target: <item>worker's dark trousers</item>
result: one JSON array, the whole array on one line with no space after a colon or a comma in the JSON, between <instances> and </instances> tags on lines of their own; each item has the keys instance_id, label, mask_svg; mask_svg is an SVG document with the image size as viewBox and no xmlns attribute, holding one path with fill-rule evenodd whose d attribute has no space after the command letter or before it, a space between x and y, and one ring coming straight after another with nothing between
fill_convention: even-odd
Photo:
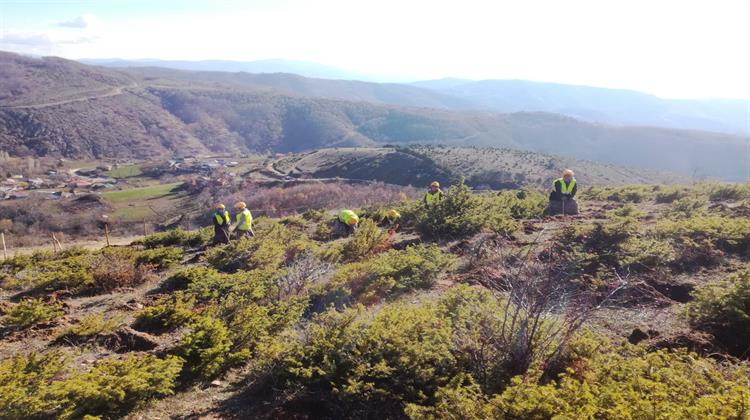
<instances>
[{"instance_id":1,"label":"worker's dark trousers","mask_svg":"<svg viewBox=\"0 0 750 420\"><path fill-rule=\"evenodd\" d=\"M213 243L214 245L221 244L225 244L229 243L230 235L227 227L223 225L218 225L214 224L214 234Z\"/></svg>"}]
</instances>

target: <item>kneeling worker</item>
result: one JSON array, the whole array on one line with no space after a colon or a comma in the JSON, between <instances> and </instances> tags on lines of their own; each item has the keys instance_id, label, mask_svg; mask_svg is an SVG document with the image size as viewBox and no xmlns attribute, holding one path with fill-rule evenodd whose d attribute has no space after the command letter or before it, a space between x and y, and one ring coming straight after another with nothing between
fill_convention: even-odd
<instances>
[{"instance_id":1,"label":"kneeling worker","mask_svg":"<svg viewBox=\"0 0 750 420\"><path fill-rule=\"evenodd\" d=\"M229 243L229 229L231 222L229 213L226 209L224 204L217 204L215 207L215 211L212 218L214 229L213 245Z\"/></svg>"},{"instance_id":2,"label":"kneeling worker","mask_svg":"<svg viewBox=\"0 0 750 420\"><path fill-rule=\"evenodd\" d=\"M550 194L550 214L578 214L578 207L574 197L577 191L577 183L572 170L565 169L562 177L555 180L553 184L554 189Z\"/></svg>"},{"instance_id":3,"label":"kneeling worker","mask_svg":"<svg viewBox=\"0 0 750 420\"><path fill-rule=\"evenodd\" d=\"M344 209L339 212L336 224L336 233L342 236L347 236L353 234L356 230L359 220L358 216L351 210Z\"/></svg>"},{"instance_id":4,"label":"kneeling worker","mask_svg":"<svg viewBox=\"0 0 750 420\"><path fill-rule=\"evenodd\" d=\"M236 226L234 230L239 238L255 236L252 229L252 225L253 219L251 213L247 208L246 203L240 201L235 204L235 209L240 210L236 217Z\"/></svg>"}]
</instances>

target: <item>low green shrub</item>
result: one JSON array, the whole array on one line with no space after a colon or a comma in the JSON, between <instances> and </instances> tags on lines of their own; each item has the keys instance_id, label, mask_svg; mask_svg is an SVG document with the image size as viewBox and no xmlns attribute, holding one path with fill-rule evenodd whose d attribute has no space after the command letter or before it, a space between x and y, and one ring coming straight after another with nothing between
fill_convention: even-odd
<instances>
[{"instance_id":1,"label":"low green shrub","mask_svg":"<svg viewBox=\"0 0 750 420\"><path fill-rule=\"evenodd\" d=\"M209 243L212 237L212 230L209 228L202 229L195 231L186 231L180 228L153 234L146 237L139 241L145 248L150 249L161 247L177 246L187 248L195 248Z\"/></svg>"},{"instance_id":2,"label":"low green shrub","mask_svg":"<svg viewBox=\"0 0 750 420\"><path fill-rule=\"evenodd\" d=\"M174 329L182 326L193 320L198 315L195 311L195 296L185 296L180 291L162 298L153 305L145 308L136 315L136 319L133 326L138 330L152 332L161 332Z\"/></svg>"},{"instance_id":3,"label":"low green shrub","mask_svg":"<svg viewBox=\"0 0 750 420\"><path fill-rule=\"evenodd\" d=\"M135 261L136 265L150 265L160 269L166 269L174 266L182 260L184 253L182 249L177 247L162 247L160 248L149 249L140 252Z\"/></svg>"},{"instance_id":4,"label":"low green shrub","mask_svg":"<svg viewBox=\"0 0 750 420\"><path fill-rule=\"evenodd\" d=\"M750 346L750 271L743 271L730 276L721 282L702 284L693 292L694 299L688 303L686 313L690 324L695 328L712 334L720 345L726 348L732 353L739 356L747 356L747 350Z\"/></svg>"},{"instance_id":5,"label":"low green shrub","mask_svg":"<svg viewBox=\"0 0 750 420\"><path fill-rule=\"evenodd\" d=\"M662 187L658 189L654 196L655 203L672 203L677 200L680 200L687 197L690 193L690 188L683 186L670 186L666 187Z\"/></svg>"},{"instance_id":6,"label":"low green shrub","mask_svg":"<svg viewBox=\"0 0 750 420\"><path fill-rule=\"evenodd\" d=\"M416 226L418 231L424 235L436 237L447 236L467 236L479 232L485 224L486 214L482 211L483 204L482 200L473 194L465 184L462 182L448 189L444 198L438 204L422 210L415 214L417 221Z\"/></svg>"},{"instance_id":7,"label":"low green shrub","mask_svg":"<svg viewBox=\"0 0 750 420\"><path fill-rule=\"evenodd\" d=\"M345 243L342 250L342 256L345 261L353 261L366 256L383 247L388 236L388 233L380 229L375 222L369 219L363 219L356 232Z\"/></svg>"},{"instance_id":8,"label":"low green shrub","mask_svg":"<svg viewBox=\"0 0 750 420\"><path fill-rule=\"evenodd\" d=\"M427 246L420 245L408 247L404 250L392 250L368 260L344 265L336 272L330 283L323 285L324 302L348 303L352 299L365 303L373 303L383 298L397 295L415 289L425 289L431 287L439 275L452 267L455 263L454 257L441 251L439 247L433 245Z\"/></svg>"},{"instance_id":9,"label":"low green shrub","mask_svg":"<svg viewBox=\"0 0 750 420\"><path fill-rule=\"evenodd\" d=\"M432 405L409 405L406 410L410 417L427 419L454 418L460 413L462 419L502 418L507 419L592 418L745 418L750 412L747 402L750 397L749 379L740 369L724 367L713 361L684 351L671 352L663 350L649 353L634 348L618 349L609 347L601 349L590 357L581 360L558 379L544 384L527 377L515 377L509 387L497 395L487 395L469 379L459 376L436 392L436 402Z\"/></svg>"},{"instance_id":10,"label":"low green shrub","mask_svg":"<svg viewBox=\"0 0 750 420\"><path fill-rule=\"evenodd\" d=\"M251 238L236 240L226 245L215 247L208 251L206 257L209 264L220 271L227 272L234 272L238 270L246 270L272 268L277 268L303 251L316 249L317 245L298 232L294 232L287 227L269 220L261 219L256 230L256 236Z\"/></svg>"},{"instance_id":11,"label":"low green shrub","mask_svg":"<svg viewBox=\"0 0 750 420\"><path fill-rule=\"evenodd\" d=\"M183 290L192 285L200 283L207 279L211 279L219 275L219 272L215 269L211 267L195 266L178 271L170 275L163 283L163 287L170 290Z\"/></svg>"},{"instance_id":12,"label":"low green shrub","mask_svg":"<svg viewBox=\"0 0 750 420\"><path fill-rule=\"evenodd\" d=\"M0 417L13 419L28 418L84 418L88 415L120 416L126 411L155 397L173 394L176 376L182 367L182 361L174 357L160 359L150 355L128 355L121 359L104 359L87 372L69 371L67 358L59 352L52 352L42 355L33 352L27 355L16 354L0 363Z\"/></svg>"},{"instance_id":13,"label":"low green shrub","mask_svg":"<svg viewBox=\"0 0 750 420\"><path fill-rule=\"evenodd\" d=\"M52 385L65 371L68 365L66 358L60 352L51 352L43 355L31 351L28 355L18 353L0 362L0 416L9 419L52 418L60 408L62 402L53 389Z\"/></svg>"},{"instance_id":14,"label":"low green shrub","mask_svg":"<svg viewBox=\"0 0 750 420\"><path fill-rule=\"evenodd\" d=\"M677 268L688 271L695 267L714 264L721 261L721 253L726 252L745 256L750 255L750 220L743 218L720 216L707 216L699 215L684 219L670 220L662 220L656 224L654 234L657 239L669 241L673 244L678 255L676 262Z\"/></svg>"},{"instance_id":15,"label":"low green shrub","mask_svg":"<svg viewBox=\"0 0 750 420\"><path fill-rule=\"evenodd\" d=\"M400 411L402 402L426 402L438 387L446 383L456 372L455 360L451 350L452 343L449 325L434 314L430 307L417 308L391 304L370 319L360 317L357 309L342 312L330 311L317 315L305 332L302 342L292 347L279 362L275 376L290 389L296 389L299 396L320 401L328 411L328 416L354 418L376 410L388 419Z\"/></svg>"},{"instance_id":16,"label":"low green shrub","mask_svg":"<svg viewBox=\"0 0 750 420\"><path fill-rule=\"evenodd\" d=\"M121 359L106 359L94 366L90 371L78 374L53 384L54 392L65 404L60 416L64 418L79 418L85 415L117 415L133 408L155 397L170 395L173 393L176 378L182 367L183 361L176 357L167 356L164 360L151 355L127 355Z\"/></svg>"},{"instance_id":17,"label":"low green shrub","mask_svg":"<svg viewBox=\"0 0 750 420\"><path fill-rule=\"evenodd\" d=\"M232 343L229 337L229 332L222 321L208 316L195 317L186 327L190 330L181 339L174 352L186 361L184 373L189 377L195 377L203 379L208 379L214 377L225 369L235 356L229 352Z\"/></svg>"},{"instance_id":18,"label":"low green shrub","mask_svg":"<svg viewBox=\"0 0 750 420\"><path fill-rule=\"evenodd\" d=\"M750 198L750 184L705 184L702 189L707 190L709 200L713 202L724 201L738 201Z\"/></svg>"},{"instance_id":19,"label":"low green shrub","mask_svg":"<svg viewBox=\"0 0 750 420\"><path fill-rule=\"evenodd\" d=\"M125 325L122 317L114 317L106 318L101 314L93 314L83 318L76 324L68 328L55 338L57 342L69 342L78 343L86 341L102 334L108 334Z\"/></svg>"},{"instance_id":20,"label":"low green shrub","mask_svg":"<svg viewBox=\"0 0 750 420\"><path fill-rule=\"evenodd\" d=\"M1 319L0 317L0 322L3 326L15 329L26 329L38 324L49 322L63 315L62 305L58 302L46 302L41 299L28 298L11 307Z\"/></svg>"}]
</instances>

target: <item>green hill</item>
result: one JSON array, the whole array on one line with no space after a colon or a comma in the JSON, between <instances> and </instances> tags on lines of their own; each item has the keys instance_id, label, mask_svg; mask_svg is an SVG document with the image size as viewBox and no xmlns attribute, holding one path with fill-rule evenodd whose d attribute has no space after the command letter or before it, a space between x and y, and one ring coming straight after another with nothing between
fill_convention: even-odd
<instances>
[{"instance_id":1,"label":"green hill","mask_svg":"<svg viewBox=\"0 0 750 420\"><path fill-rule=\"evenodd\" d=\"M80 158L156 156L277 151L302 151L328 147L373 146L387 144L405 145L414 143L507 148L545 153L603 163L673 172L699 179L709 177L731 180L745 179L747 170L747 138L717 133L643 127L619 127L588 123L555 114L537 113L500 114L386 106L364 102L297 96L255 87L189 83L184 81L144 78L58 59L33 59L5 53L0 56L0 71L5 87L5 98L0 101L0 146L12 155L62 156ZM23 88L6 88L15 85L27 86Z\"/></svg>"}]
</instances>

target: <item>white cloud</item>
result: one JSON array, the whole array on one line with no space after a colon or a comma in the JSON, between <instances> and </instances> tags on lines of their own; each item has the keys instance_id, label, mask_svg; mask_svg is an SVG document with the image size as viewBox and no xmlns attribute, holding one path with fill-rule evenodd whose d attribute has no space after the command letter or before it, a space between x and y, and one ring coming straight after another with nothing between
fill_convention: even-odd
<instances>
[{"instance_id":1,"label":"white cloud","mask_svg":"<svg viewBox=\"0 0 750 420\"><path fill-rule=\"evenodd\" d=\"M100 21L97 17L92 14L84 14L68 20L58 22L56 25L60 27L72 28L85 29L89 29L97 27L100 25Z\"/></svg>"}]
</instances>

